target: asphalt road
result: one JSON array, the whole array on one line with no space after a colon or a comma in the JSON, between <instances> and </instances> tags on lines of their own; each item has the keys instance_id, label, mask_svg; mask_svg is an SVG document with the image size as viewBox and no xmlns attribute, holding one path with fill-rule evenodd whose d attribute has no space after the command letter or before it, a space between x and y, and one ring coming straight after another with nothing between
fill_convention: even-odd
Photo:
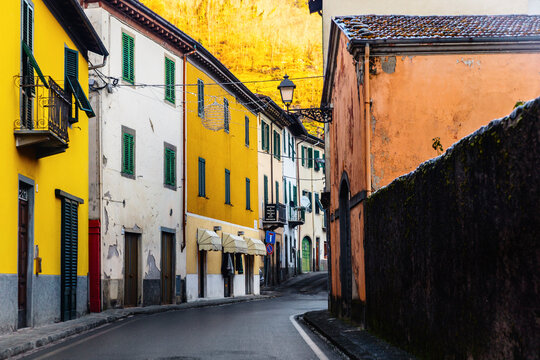
<instances>
[{"instance_id":1,"label":"asphalt road","mask_svg":"<svg viewBox=\"0 0 540 360\"><path fill-rule=\"evenodd\" d=\"M24 358L26 359L150 359L154 360L207 359L341 359L340 355L300 321L294 320L294 316L312 310L327 308L326 273L315 273L296 277L277 290L282 295L271 299L211 307L188 309L150 315L136 316L92 331L45 348Z\"/></svg>"}]
</instances>

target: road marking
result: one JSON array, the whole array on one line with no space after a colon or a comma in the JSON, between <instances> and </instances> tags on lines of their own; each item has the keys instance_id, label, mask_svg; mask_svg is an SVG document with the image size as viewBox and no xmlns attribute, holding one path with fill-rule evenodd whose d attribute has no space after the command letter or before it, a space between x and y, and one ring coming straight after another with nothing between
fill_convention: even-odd
<instances>
[{"instance_id":1,"label":"road marking","mask_svg":"<svg viewBox=\"0 0 540 360\"><path fill-rule=\"evenodd\" d=\"M291 315L289 318L291 322L307 344L317 356L320 360L328 360L327 356L322 352L320 348L316 345L303 329L301 327L295 319L296 315Z\"/></svg>"}]
</instances>

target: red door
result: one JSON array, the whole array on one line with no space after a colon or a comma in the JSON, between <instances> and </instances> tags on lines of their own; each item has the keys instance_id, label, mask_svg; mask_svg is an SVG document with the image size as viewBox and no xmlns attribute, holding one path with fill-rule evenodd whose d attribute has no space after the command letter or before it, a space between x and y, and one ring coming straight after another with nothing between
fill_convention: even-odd
<instances>
[{"instance_id":1,"label":"red door","mask_svg":"<svg viewBox=\"0 0 540 360\"><path fill-rule=\"evenodd\" d=\"M90 299L90 312L101 312L101 307L100 276L101 271L100 264L100 220L89 220L89 267Z\"/></svg>"}]
</instances>

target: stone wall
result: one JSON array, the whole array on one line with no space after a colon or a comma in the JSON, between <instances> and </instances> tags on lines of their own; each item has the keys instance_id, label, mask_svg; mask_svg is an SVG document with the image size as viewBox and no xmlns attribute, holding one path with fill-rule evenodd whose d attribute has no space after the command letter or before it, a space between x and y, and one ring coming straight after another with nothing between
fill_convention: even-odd
<instances>
[{"instance_id":1,"label":"stone wall","mask_svg":"<svg viewBox=\"0 0 540 360\"><path fill-rule=\"evenodd\" d=\"M438 359L538 359L540 339L540 102L539 98L516 109L509 117L494 121L457 143L442 156L424 163L415 171L399 178L375 193L367 200L365 213L366 321L368 329L423 358Z\"/></svg>"}]
</instances>

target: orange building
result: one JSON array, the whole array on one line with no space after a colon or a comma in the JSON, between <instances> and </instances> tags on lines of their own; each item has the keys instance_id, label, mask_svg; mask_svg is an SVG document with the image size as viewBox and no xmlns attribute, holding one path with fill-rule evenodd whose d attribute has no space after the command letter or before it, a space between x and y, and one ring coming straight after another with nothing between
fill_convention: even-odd
<instances>
[{"instance_id":1,"label":"orange building","mask_svg":"<svg viewBox=\"0 0 540 360\"><path fill-rule=\"evenodd\" d=\"M333 105L333 121L327 128L327 187L330 191L330 219L331 307L333 312L362 321L366 297L364 263L363 236L364 231L363 200L395 178L413 170L421 163L440 154L459 139L486 124L488 120L508 114L517 102L537 97L540 93L540 16L511 15L497 16L401 16L364 15L334 18L332 25L322 102Z\"/></svg>"}]
</instances>

